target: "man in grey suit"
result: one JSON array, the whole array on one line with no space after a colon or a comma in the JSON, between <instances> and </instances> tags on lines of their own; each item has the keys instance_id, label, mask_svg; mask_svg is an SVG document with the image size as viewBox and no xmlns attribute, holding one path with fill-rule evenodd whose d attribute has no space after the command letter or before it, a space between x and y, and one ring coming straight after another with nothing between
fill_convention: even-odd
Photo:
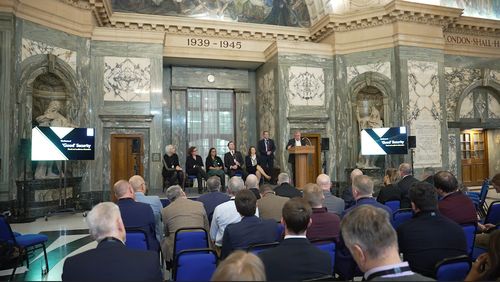
<instances>
[{"instance_id":1,"label":"man in grey suit","mask_svg":"<svg viewBox=\"0 0 500 282\"><path fill-rule=\"evenodd\" d=\"M408 262L402 262L398 250L398 246L397 235L390 222L388 213L384 210L370 205L363 205L351 211L342 219L341 226L341 230L346 246L350 251L360 270L364 272L364 278L369 281L432 281L434 280L411 271Z\"/></svg>"},{"instance_id":2,"label":"man in grey suit","mask_svg":"<svg viewBox=\"0 0 500 282\"><path fill-rule=\"evenodd\" d=\"M159 243L163 239L163 231L161 217L161 211L163 207L159 197L157 196L146 196L147 187L143 178L138 175L134 175L129 179L129 183L130 183L134 191L135 195L135 201L138 202L149 204L151 207L154 215L156 228L156 237Z\"/></svg>"},{"instance_id":3,"label":"man in grey suit","mask_svg":"<svg viewBox=\"0 0 500 282\"><path fill-rule=\"evenodd\" d=\"M323 207L326 207L328 212L338 214L336 215L341 215L344 210L345 206L344 200L335 196L331 192L331 184L330 177L325 174L321 174L316 178L316 183L323 191L324 198Z\"/></svg>"}]
</instances>

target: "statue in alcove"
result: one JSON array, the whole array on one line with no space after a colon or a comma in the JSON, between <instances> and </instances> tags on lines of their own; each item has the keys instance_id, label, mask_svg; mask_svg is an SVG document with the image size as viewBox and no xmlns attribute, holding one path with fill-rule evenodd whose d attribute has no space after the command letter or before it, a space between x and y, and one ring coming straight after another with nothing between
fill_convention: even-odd
<instances>
[{"instance_id":1,"label":"statue in alcove","mask_svg":"<svg viewBox=\"0 0 500 282\"><path fill-rule=\"evenodd\" d=\"M356 110L356 115L359 127L359 133L362 129L371 128L379 128L383 126L383 122L380 115L380 111L373 105L364 107L364 111L365 115L361 117L359 108L360 108L359 104ZM376 168L375 163L377 156L363 156L360 151L358 156L358 160L357 165L358 168Z\"/></svg>"},{"instance_id":2,"label":"statue in alcove","mask_svg":"<svg viewBox=\"0 0 500 282\"><path fill-rule=\"evenodd\" d=\"M36 122L38 122L38 126L47 127L49 126L54 127L76 127L70 120L60 113L62 109L62 105L60 101L54 100L49 103L47 108L44 113L36 118ZM55 178L59 177L59 174L54 173L53 166L55 165L60 173L62 167L61 162L47 161L40 161L37 165L35 172L34 178L36 179Z\"/></svg>"}]
</instances>

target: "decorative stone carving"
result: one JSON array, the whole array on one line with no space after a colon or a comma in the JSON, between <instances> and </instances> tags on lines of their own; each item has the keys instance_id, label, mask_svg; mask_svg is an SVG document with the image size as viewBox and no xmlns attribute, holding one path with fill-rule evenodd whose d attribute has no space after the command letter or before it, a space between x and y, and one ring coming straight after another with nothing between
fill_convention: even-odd
<instances>
[{"instance_id":1,"label":"decorative stone carving","mask_svg":"<svg viewBox=\"0 0 500 282\"><path fill-rule=\"evenodd\" d=\"M104 101L150 101L151 69L151 64L150 59L144 58L104 57Z\"/></svg>"},{"instance_id":2,"label":"decorative stone carving","mask_svg":"<svg viewBox=\"0 0 500 282\"><path fill-rule=\"evenodd\" d=\"M57 57L67 63L76 73L76 61L77 53L74 51L49 45L45 43L31 40L24 38L22 40L22 56L21 60L23 61L27 58L35 55L44 54L51 54Z\"/></svg>"},{"instance_id":3,"label":"decorative stone carving","mask_svg":"<svg viewBox=\"0 0 500 282\"><path fill-rule=\"evenodd\" d=\"M292 66L289 70L289 76L288 89L290 104L295 105L320 106L324 105L325 95L325 82L323 69L311 67L298 67Z\"/></svg>"}]
</instances>

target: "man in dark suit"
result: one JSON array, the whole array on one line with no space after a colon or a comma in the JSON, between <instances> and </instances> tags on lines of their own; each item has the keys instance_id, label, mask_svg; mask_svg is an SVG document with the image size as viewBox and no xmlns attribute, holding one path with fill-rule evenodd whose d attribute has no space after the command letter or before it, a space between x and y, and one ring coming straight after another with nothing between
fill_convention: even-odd
<instances>
[{"instance_id":1,"label":"man in dark suit","mask_svg":"<svg viewBox=\"0 0 500 282\"><path fill-rule=\"evenodd\" d=\"M202 202L206 211L208 217L209 223L211 223L214 210L220 204L226 202L230 200L230 196L228 194L220 192L221 184L220 178L217 176L210 176L206 183L209 193L202 195L196 199L197 201Z\"/></svg>"},{"instance_id":2,"label":"man in dark suit","mask_svg":"<svg viewBox=\"0 0 500 282\"><path fill-rule=\"evenodd\" d=\"M273 220L261 220L259 217L255 216L257 200L253 192L246 189L237 193L235 200L236 209L242 217L241 221L237 223L229 224L224 231L221 253L221 258L224 259L233 251L239 249L244 249L253 244L258 244L271 243L277 241L277 223Z\"/></svg>"},{"instance_id":3,"label":"man in dark suit","mask_svg":"<svg viewBox=\"0 0 500 282\"><path fill-rule=\"evenodd\" d=\"M235 144L232 140L228 143L228 147L229 151L224 155L224 164L227 170L227 172L230 178L236 175L236 174L240 174L245 181L247 174L246 173L242 168L244 161L241 152L235 150Z\"/></svg>"},{"instance_id":4,"label":"man in dark suit","mask_svg":"<svg viewBox=\"0 0 500 282\"><path fill-rule=\"evenodd\" d=\"M460 225L441 215L437 211L437 196L436 189L430 184L426 182L420 182L409 188L409 196L412 208L415 214L412 219L404 223L397 228L397 232L399 245L399 250L403 255L404 260L409 262L412 271L416 272L429 277L435 277L435 267L436 263L446 258L463 255L467 255L467 247L465 235Z\"/></svg>"},{"instance_id":5,"label":"man in dark suit","mask_svg":"<svg viewBox=\"0 0 500 282\"><path fill-rule=\"evenodd\" d=\"M400 208L411 208L409 196L408 198L408 191L409 189L414 183L419 182L414 176L413 178L412 172L411 165L407 163L402 163L399 167L399 171L401 179L400 181L396 183L397 187L398 187L401 193L401 197Z\"/></svg>"},{"instance_id":6,"label":"man in dark suit","mask_svg":"<svg viewBox=\"0 0 500 282\"><path fill-rule=\"evenodd\" d=\"M159 254L149 251L130 249L124 245L125 235L125 228L122 221L119 208L114 204L110 202L105 202L97 204L88 214L86 218L91 236L99 243L96 248L67 258L64 263L62 275L62 281L162 281L162 274L160 268Z\"/></svg>"},{"instance_id":7,"label":"man in dark suit","mask_svg":"<svg viewBox=\"0 0 500 282\"><path fill-rule=\"evenodd\" d=\"M278 185L274 190L276 194L276 195L284 197L292 198L297 197L302 197L302 192L293 186L289 184L290 180L289 176L288 174L283 172L278 175Z\"/></svg>"},{"instance_id":8,"label":"man in dark suit","mask_svg":"<svg viewBox=\"0 0 500 282\"><path fill-rule=\"evenodd\" d=\"M359 268L364 274L365 280L400 281L434 281L411 271L408 262L402 262L398 250L397 238L396 233L390 222L389 216L384 210L368 205L364 205L353 210L342 219L341 230L347 247L350 251Z\"/></svg>"},{"instance_id":9,"label":"man in dark suit","mask_svg":"<svg viewBox=\"0 0 500 282\"><path fill-rule=\"evenodd\" d=\"M120 210L121 215L125 228L138 228L144 231L148 240L149 249L155 251L159 251L159 243L156 237L156 226L155 219L152 208L149 204L141 203L135 201L135 194L133 189L129 182L125 180L119 180L114 185L114 191L115 195L118 200L117 204Z\"/></svg>"},{"instance_id":10,"label":"man in dark suit","mask_svg":"<svg viewBox=\"0 0 500 282\"><path fill-rule=\"evenodd\" d=\"M285 238L277 247L258 253L264 264L266 269L266 276L268 280L273 281L279 280L286 281L293 281L311 279L329 275L333 272L330 255L310 243L306 237L306 231L311 222L312 207L303 199L299 198L290 199L284 206L282 211L283 217L282 222L285 226Z\"/></svg>"},{"instance_id":11,"label":"man in dark suit","mask_svg":"<svg viewBox=\"0 0 500 282\"><path fill-rule=\"evenodd\" d=\"M260 155L261 166L262 166L267 174L272 176L272 170L274 166L274 153L276 149L276 148L275 144L273 140L269 138L269 132L267 131L263 131L263 138L259 141L257 145L257 149Z\"/></svg>"},{"instance_id":12,"label":"man in dark suit","mask_svg":"<svg viewBox=\"0 0 500 282\"><path fill-rule=\"evenodd\" d=\"M374 184L370 177L366 175L357 176L353 179L352 188L352 192L353 196L356 201L356 204L348 209L344 210L342 217L346 214L351 210L359 206L364 205L370 205L381 208L387 211L388 215L392 217L392 211L389 207L382 204L376 201L376 199L372 197Z\"/></svg>"},{"instance_id":13,"label":"man in dark suit","mask_svg":"<svg viewBox=\"0 0 500 282\"><path fill-rule=\"evenodd\" d=\"M287 150L293 147L302 146L306 146L306 142L302 137L301 139L301 135L300 131L296 131L294 134L294 138L290 139L287 144L286 148ZM288 161L291 164L292 168L293 177L294 181L296 179L295 162L295 157L293 154L289 154Z\"/></svg>"}]
</instances>

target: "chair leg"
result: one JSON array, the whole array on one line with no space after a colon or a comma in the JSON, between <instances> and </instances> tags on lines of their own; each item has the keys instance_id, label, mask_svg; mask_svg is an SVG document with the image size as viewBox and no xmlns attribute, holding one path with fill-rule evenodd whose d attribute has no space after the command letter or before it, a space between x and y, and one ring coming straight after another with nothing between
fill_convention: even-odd
<instances>
[{"instance_id":1,"label":"chair leg","mask_svg":"<svg viewBox=\"0 0 500 282\"><path fill-rule=\"evenodd\" d=\"M48 273L49 272L48 257L47 259L46 247L44 243L42 244L43 248L43 249L45 261L46 270L45 273Z\"/></svg>"}]
</instances>

